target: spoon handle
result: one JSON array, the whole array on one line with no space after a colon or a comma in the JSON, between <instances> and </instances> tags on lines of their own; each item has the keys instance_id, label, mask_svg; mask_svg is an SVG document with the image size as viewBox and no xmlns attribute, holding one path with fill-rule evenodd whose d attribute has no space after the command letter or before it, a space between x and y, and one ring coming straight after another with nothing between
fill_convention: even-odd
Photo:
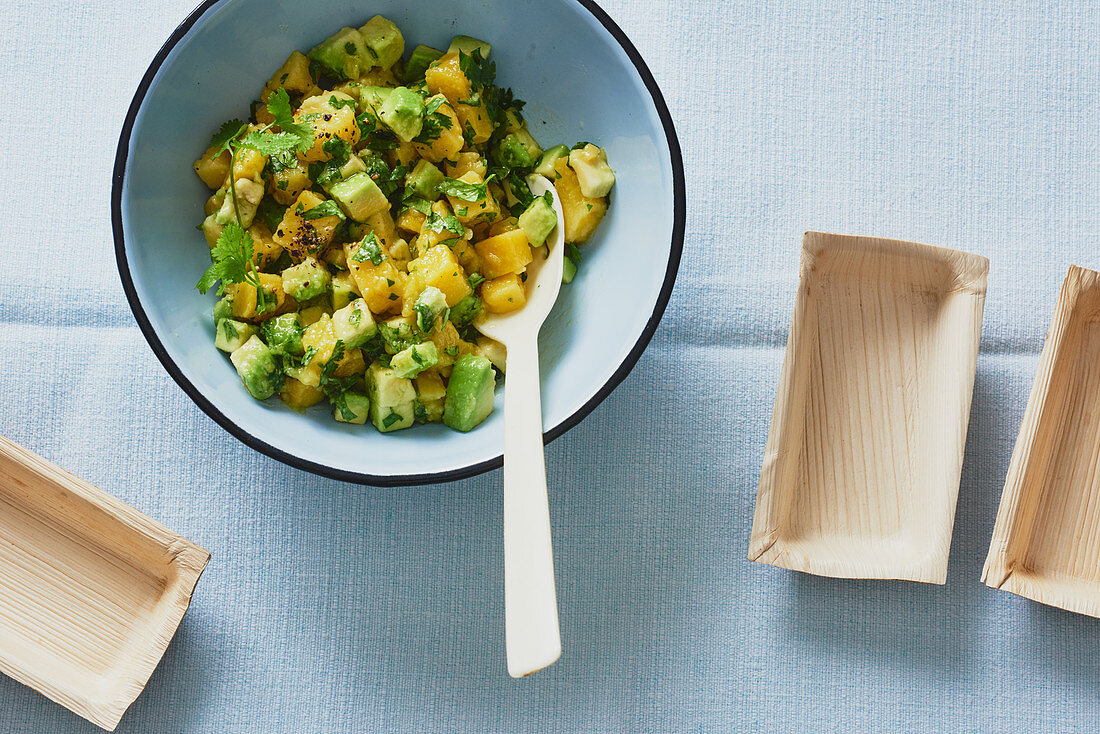
<instances>
[{"instance_id":1,"label":"spoon handle","mask_svg":"<svg viewBox=\"0 0 1100 734\"><path fill-rule=\"evenodd\" d=\"M560 657L561 647L556 598L543 442L537 335L508 343L505 403L504 481L503 517L504 525L506 649L509 674L517 679L548 666Z\"/></svg>"}]
</instances>

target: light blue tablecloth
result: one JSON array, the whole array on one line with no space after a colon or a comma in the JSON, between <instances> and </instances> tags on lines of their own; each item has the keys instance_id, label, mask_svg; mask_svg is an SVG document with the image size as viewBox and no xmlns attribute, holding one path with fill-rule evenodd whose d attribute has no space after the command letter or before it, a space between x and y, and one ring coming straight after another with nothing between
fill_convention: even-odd
<instances>
[{"instance_id":1,"label":"light blue tablecloth","mask_svg":"<svg viewBox=\"0 0 1100 734\"><path fill-rule=\"evenodd\" d=\"M246 449L200 412L159 366L132 319L116 275L109 220L110 170L123 113L144 68L193 0L66 3L18 0L0 5L0 78L3 82L0 260L0 432L108 490L211 550L214 557L173 644L119 732L568 731L1087 731L1097 727L1100 623L987 588L978 582L1007 465L1058 289L1069 264L1100 265L1100 11L1091 2L718 2L670 4L651 0L607 0L605 7L639 46L668 98L684 149L690 203L686 245L679 281L662 325L631 377L582 424L548 448L564 653L559 664L531 679L513 682L504 669L499 472L451 485L391 490L339 484L286 467ZM895 237L966 249L992 259L984 331L947 586L822 579L747 562L746 551L759 471L795 289L801 232L807 229ZM0 678L0 733L93 732L95 728L25 687Z\"/></svg>"}]
</instances>

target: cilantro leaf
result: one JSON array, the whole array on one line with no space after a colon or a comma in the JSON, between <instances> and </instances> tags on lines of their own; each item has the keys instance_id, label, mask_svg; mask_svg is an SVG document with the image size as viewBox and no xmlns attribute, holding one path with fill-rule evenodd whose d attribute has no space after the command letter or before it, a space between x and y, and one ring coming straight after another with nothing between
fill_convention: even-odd
<instances>
[{"instance_id":1,"label":"cilantro leaf","mask_svg":"<svg viewBox=\"0 0 1100 734\"><path fill-rule=\"evenodd\" d=\"M273 133L265 131L250 131L240 142L241 147L249 148L257 151L264 155L279 156L299 150L301 140L297 136L287 132Z\"/></svg>"},{"instance_id":2,"label":"cilantro leaf","mask_svg":"<svg viewBox=\"0 0 1100 734\"><path fill-rule=\"evenodd\" d=\"M333 349L330 357L322 367L320 378L321 385L325 385L332 377L345 353L345 347L342 340L337 340Z\"/></svg>"},{"instance_id":3,"label":"cilantro leaf","mask_svg":"<svg viewBox=\"0 0 1100 734\"><path fill-rule=\"evenodd\" d=\"M216 157L229 148L232 143L241 133L246 126L243 122L238 119L233 119L224 123L216 134L212 135L210 146L216 149L212 157Z\"/></svg>"},{"instance_id":4,"label":"cilantro leaf","mask_svg":"<svg viewBox=\"0 0 1100 734\"><path fill-rule=\"evenodd\" d=\"M446 231L460 235L465 235L465 228L457 218L453 216L442 216L433 211L425 221L421 228L421 231L429 231L439 233Z\"/></svg>"},{"instance_id":5,"label":"cilantro leaf","mask_svg":"<svg viewBox=\"0 0 1100 734\"><path fill-rule=\"evenodd\" d=\"M334 200L327 200L301 213L301 218L307 220L312 220L330 216L337 216L343 220L347 218Z\"/></svg>"},{"instance_id":6,"label":"cilantro leaf","mask_svg":"<svg viewBox=\"0 0 1100 734\"><path fill-rule=\"evenodd\" d=\"M379 243L374 233L370 232L362 241L354 254L351 255L350 259L356 262L363 263L369 261L376 266L381 264L384 256Z\"/></svg>"},{"instance_id":7,"label":"cilantro leaf","mask_svg":"<svg viewBox=\"0 0 1100 734\"><path fill-rule=\"evenodd\" d=\"M492 85L496 77L496 64L482 57L480 48L475 48L469 55L463 51L459 51L459 65L462 72L469 80L474 89L480 89Z\"/></svg>"},{"instance_id":8,"label":"cilantro leaf","mask_svg":"<svg viewBox=\"0 0 1100 734\"><path fill-rule=\"evenodd\" d=\"M454 126L451 117L444 112L439 111L440 107L448 101L444 96L437 96L429 100L426 104L423 124L421 132L413 141L418 143L429 144L439 138L444 130L449 130Z\"/></svg>"},{"instance_id":9,"label":"cilantro leaf","mask_svg":"<svg viewBox=\"0 0 1100 734\"><path fill-rule=\"evenodd\" d=\"M251 235L236 222L232 222L226 225L211 251L212 264L203 274L195 287L204 294L220 281L218 295L224 294L226 284L246 282L253 254L254 243Z\"/></svg>"},{"instance_id":10,"label":"cilantro leaf","mask_svg":"<svg viewBox=\"0 0 1100 734\"><path fill-rule=\"evenodd\" d=\"M401 415L396 412L392 407L390 413L387 417L383 419L382 423L385 428L388 428L395 423L400 421L402 419Z\"/></svg>"},{"instance_id":11,"label":"cilantro leaf","mask_svg":"<svg viewBox=\"0 0 1100 734\"><path fill-rule=\"evenodd\" d=\"M566 243L566 254L573 260L575 264L579 264L582 260L581 251L575 243L571 242Z\"/></svg>"},{"instance_id":12,"label":"cilantro leaf","mask_svg":"<svg viewBox=\"0 0 1100 734\"><path fill-rule=\"evenodd\" d=\"M352 99L343 99L335 97L335 95L331 95L328 101L329 106L334 109L338 109L346 107L354 109L357 105L356 101Z\"/></svg>"},{"instance_id":13,"label":"cilantro leaf","mask_svg":"<svg viewBox=\"0 0 1100 734\"><path fill-rule=\"evenodd\" d=\"M492 180L493 176L491 175L484 182L477 184L471 184L457 179L447 178L439 185L438 190L445 195L462 200L470 202L477 202L485 199L487 195L487 184Z\"/></svg>"}]
</instances>

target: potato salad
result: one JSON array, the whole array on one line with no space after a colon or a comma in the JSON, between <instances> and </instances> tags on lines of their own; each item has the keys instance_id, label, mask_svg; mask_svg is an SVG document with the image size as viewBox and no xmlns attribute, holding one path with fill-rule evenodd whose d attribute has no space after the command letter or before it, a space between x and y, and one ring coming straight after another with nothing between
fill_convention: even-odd
<instances>
[{"instance_id":1,"label":"potato salad","mask_svg":"<svg viewBox=\"0 0 1100 734\"><path fill-rule=\"evenodd\" d=\"M534 197L524 179L533 172L547 177L556 188L563 211L567 254L563 282L571 282L581 261L581 248L604 219L615 178L603 148L587 142L544 149L528 129L521 100L497 83L490 43L458 35L445 51L418 44L407 56L404 37L394 23L377 15L360 27L345 27L305 54L295 50L267 81L245 120L224 122L193 169L211 191L200 228L210 248L211 262L196 288L220 296L213 309L214 345L229 357L247 391L257 400L278 399L298 412L327 400L336 421L391 432L421 423L440 422L460 432L474 429L492 412L496 384L507 368L503 346L478 334L476 325L482 314L504 314L524 307L527 265L545 255L545 241L558 223L551 196Z\"/></svg>"}]
</instances>

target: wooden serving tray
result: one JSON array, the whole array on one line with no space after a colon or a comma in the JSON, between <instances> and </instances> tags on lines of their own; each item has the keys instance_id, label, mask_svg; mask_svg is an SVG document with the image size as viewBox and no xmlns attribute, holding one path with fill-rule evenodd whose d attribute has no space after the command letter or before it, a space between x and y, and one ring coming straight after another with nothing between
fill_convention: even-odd
<instances>
[{"instance_id":1,"label":"wooden serving tray","mask_svg":"<svg viewBox=\"0 0 1100 734\"><path fill-rule=\"evenodd\" d=\"M749 560L821 575L857 578L893 578L944 584L975 373L988 269L987 258L942 248L900 241L809 232L804 236L800 283L762 468L749 551Z\"/></svg>"},{"instance_id":2,"label":"wooden serving tray","mask_svg":"<svg viewBox=\"0 0 1100 734\"><path fill-rule=\"evenodd\" d=\"M123 503L29 451L0 436L0 670L105 729L114 730L124 712L142 690L176 630L210 554Z\"/></svg>"},{"instance_id":3,"label":"wooden serving tray","mask_svg":"<svg viewBox=\"0 0 1100 734\"><path fill-rule=\"evenodd\" d=\"M1009 468L982 580L988 585L1067 610L1100 617L1100 273L1073 266L1069 269L1055 311Z\"/></svg>"}]
</instances>

